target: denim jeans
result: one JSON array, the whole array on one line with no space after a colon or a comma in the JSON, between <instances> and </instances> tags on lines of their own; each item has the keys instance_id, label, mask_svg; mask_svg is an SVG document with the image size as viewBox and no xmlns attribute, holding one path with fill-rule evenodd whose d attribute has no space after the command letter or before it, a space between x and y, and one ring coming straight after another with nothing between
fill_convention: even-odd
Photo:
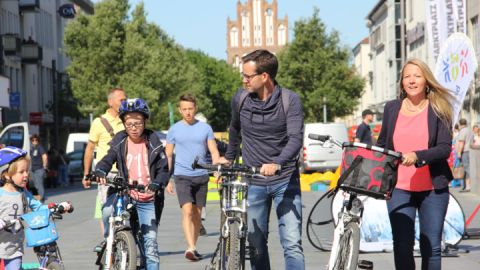
<instances>
[{"instance_id":1,"label":"denim jeans","mask_svg":"<svg viewBox=\"0 0 480 270\"><path fill-rule=\"evenodd\" d=\"M41 200L44 200L45 198L45 194L44 181L45 175L46 177L45 169L41 168L42 169L37 169L33 171L31 176L33 181L34 186L37 190L38 194L41 198Z\"/></svg>"},{"instance_id":2,"label":"denim jeans","mask_svg":"<svg viewBox=\"0 0 480 270\"><path fill-rule=\"evenodd\" d=\"M146 270L156 270L160 269L159 262L159 256L157 240L157 231L158 225L156 216L155 201L145 202L141 202L132 200L133 203L137 212L141 232L143 236L143 243L142 243L146 258ZM102 209L102 218L104 225L104 237L108 237L109 225L108 220L114 208L113 206L115 201L116 194L111 194L108 198Z\"/></svg>"},{"instance_id":3,"label":"denim jeans","mask_svg":"<svg viewBox=\"0 0 480 270\"><path fill-rule=\"evenodd\" d=\"M387 203L392 230L395 267L399 270L406 270L415 269L415 264L413 252L415 237L415 221L416 211L418 210L419 223L420 227L420 248L422 259L422 270L437 270L441 269L441 243L443 226L449 200L449 192L447 187L446 189L418 192L412 192L398 189L394 189L391 199Z\"/></svg>"},{"instance_id":4,"label":"denim jeans","mask_svg":"<svg viewBox=\"0 0 480 270\"><path fill-rule=\"evenodd\" d=\"M302 215L301 194L298 174L294 173L290 179L284 182L272 185L261 186L259 185L249 185L248 192L248 237L249 245L254 248L254 254L250 260L252 270L270 270L270 265L268 247L268 228L270 212L273 202L278 221L278 226L281 244L284 251L285 265L285 269L303 270L305 266L301 237L302 231Z\"/></svg>"}]
</instances>

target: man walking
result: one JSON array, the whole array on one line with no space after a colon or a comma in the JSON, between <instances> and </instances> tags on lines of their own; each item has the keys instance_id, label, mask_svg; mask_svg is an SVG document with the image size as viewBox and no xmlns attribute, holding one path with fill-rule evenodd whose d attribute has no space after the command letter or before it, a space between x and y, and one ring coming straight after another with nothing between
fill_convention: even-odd
<instances>
[{"instance_id":1,"label":"man walking","mask_svg":"<svg viewBox=\"0 0 480 270\"><path fill-rule=\"evenodd\" d=\"M104 114L99 117L95 118L91 125L87 144L84 155L84 177L82 181L84 188L90 188L90 180L86 177L92 171L92 162L94 158L94 151L96 148L95 163L98 163L107 153L110 147L109 143L115 134L120 131L124 130L124 126L119 116L119 110L122 101L126 100L126 95L123 89L119 88L115 88L109 91L107 99L108 105L109 107ZM98 191L96 203L96 209L95 218L101 218L101 206L106 200L108 186L98 185ZM115 165L110 173L117 174L117 169ZM103 236L103 224L101 221L101 231ZM94 249L97 250L101 249L101 244Z\"/></svg>"},{"instance_id":2,"label":"man walking","mask_svg":"<svg viewBox=\"0 0 480 270\"><path fill-rule=\"evenodd\" d=\"M46 172L48 169L48 158L47 153L39 141L39 137L37 134L33 134L30 139L31 141L30 153L31 163L31 175L33 182L34 186L38 193L38 200L44 203L45 199L45 193L44 180L46 176Z\"/></svg>"},{"instance_id":3,"label":"man walking","mask_svg":"<svg viewBox=\"0 0 480 270\"><path fill-rule=\"evenodd\" d=\"M243 83L245 88L238 91L233 98L232 107L232 117L229 130L229 145L225 156L226 160L221 158L220 163L231 162L235 159L239 145L243 144L242 153L243 163L248 166L261 167L261 172L267 179L247 179L249 184L248 193L248 239L250 246L254 248L250 261L253 270L269 270L270 266L268 246L268 229L271 206L277 215L280 241L284 251L285 269L293 269L300 270L304 269L304 257L301 238L302 228L302 216L301 195L297 159L302 143L304 128L304 119L301 101L297 94L278 85L275 79L278 68L277 58L267 50L256 50L242 58L243 68Z\"/></svg>"},{"instance_id":4,"label":"man walking","mask_svg":"<svg viewBox=\"0 0 480 270\"><path fill-rule=\"evenodd\" d=\"M182 212L182 223L184 233L188 246L185 252L185 258L192 261L199 261L202 257L196 249L196 245L200 231L201 219L201 212L206 203L209 176L206 170L192 169L192 164L197 156L200 162L205 162L208 150L212 157L212 163L218 163L219 155L212 129L206 122L198 121L195 117L197 110L196 98L190 94L183 94L179 100L179 111L182 116L182 120L173 125L169 130L167 134L166 154L168 159L170 171L174 167L174 179L179 202ZM173 182L170 181L166 189L170 194L173 194ZM173 165L173 152L175 148L175 162Z\"/></svg>"},{"instance_id":5,"label":"man walking","mask_svg":"<svg viewBox=\"0 0 480 270\"><path fill-rule=\"evenodd\" d=\"M371 110L367 109L362 112L362 117L363 121L362 122L358 127L356 132L355 141L356 142L360 142L372 145L372 136L371 129L369 125L373 120L373 113Z\"/></svg>"}]
</instances>

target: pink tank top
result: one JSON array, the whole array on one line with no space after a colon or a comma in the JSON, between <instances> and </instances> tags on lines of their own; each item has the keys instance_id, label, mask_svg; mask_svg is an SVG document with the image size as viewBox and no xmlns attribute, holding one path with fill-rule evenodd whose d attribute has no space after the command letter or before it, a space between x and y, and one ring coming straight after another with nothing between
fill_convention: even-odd
<instances>
[{"instance_id":1,"label":"pink tank top","mask_svg":"<svg viewBox=\"0 0 480 270\"><path fill-rule=\"evenodd\" d=\"M395 151L406 153L414 151L423 150L428 148L428 105L419 114L412 116L407 116L399 112L393 136L393 140ZM433 189L432 181L428 165L418 168L414 166L405 166L400 164L398 171L398 179L396 188L409 191L425 191Z\"/></svg>"},{"instance_id":2,"label":"pink tank top","mask_svg":"<svg viewBox=\"0 0 480 270\"><path fill-rule=\"evenodd\" d=\"M128 171L129 177L129 182L131 185L134 181L138 181L138 185L143 185L146 187L150 182L150 178L148 166L148 153L145 141L139 143L135 143L127 139L128 141L126 163ZM144 202L153 200L154 194L141 193L132 190L129 195L136 200Z\"/></svg>"}]
</instances>

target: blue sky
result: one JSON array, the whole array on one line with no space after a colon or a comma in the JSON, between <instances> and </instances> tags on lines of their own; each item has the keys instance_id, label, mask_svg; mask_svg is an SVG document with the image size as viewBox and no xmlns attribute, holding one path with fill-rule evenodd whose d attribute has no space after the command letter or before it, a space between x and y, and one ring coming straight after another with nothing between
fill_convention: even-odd
<instances>
[{"instance_id":1,"label":"blue sky","mask_svg":"<svg viewBox=\"0 0 480 270\"><path fill-rule=\"evenodd\" d=\"M158 25L179 43L186 48L197 49L219 59L226 59L226 21L228 16L232 20L236 20L236 8L237 0L143 0L147 13L147 19ZM292 40L293 35L294 21L312 16L314 7L318 7L321 20L327 25L329 31L333 29L339 31L342 44L347 45L352 48L368 35L365 18L379 0L376 0L286 0L278 0L279 18L288 15L289 23L289 39ZM130 6L134 6L142 0L130 0ZM247 0L241 0L243 4ZM269 4L274 0L268 0Z\"/></svg>"}]
</instances>

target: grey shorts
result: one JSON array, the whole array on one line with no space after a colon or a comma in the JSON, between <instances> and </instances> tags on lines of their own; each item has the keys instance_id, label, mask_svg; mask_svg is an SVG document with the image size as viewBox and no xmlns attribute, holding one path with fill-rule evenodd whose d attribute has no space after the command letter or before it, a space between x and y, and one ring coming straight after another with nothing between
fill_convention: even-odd
<instances>
[{"instance_id":1,"label":"grey shorts","mask_svg":"<svg viewBox=\"0 0 480 270\"><path fill-rule=\"evenodd\" d=\"M174 178L177 196L181 207L186 203L190 202L200 207L205 207L208 188L209 175L197 176L193 176L175 175Z\"/></svg>"}]
</instances>

